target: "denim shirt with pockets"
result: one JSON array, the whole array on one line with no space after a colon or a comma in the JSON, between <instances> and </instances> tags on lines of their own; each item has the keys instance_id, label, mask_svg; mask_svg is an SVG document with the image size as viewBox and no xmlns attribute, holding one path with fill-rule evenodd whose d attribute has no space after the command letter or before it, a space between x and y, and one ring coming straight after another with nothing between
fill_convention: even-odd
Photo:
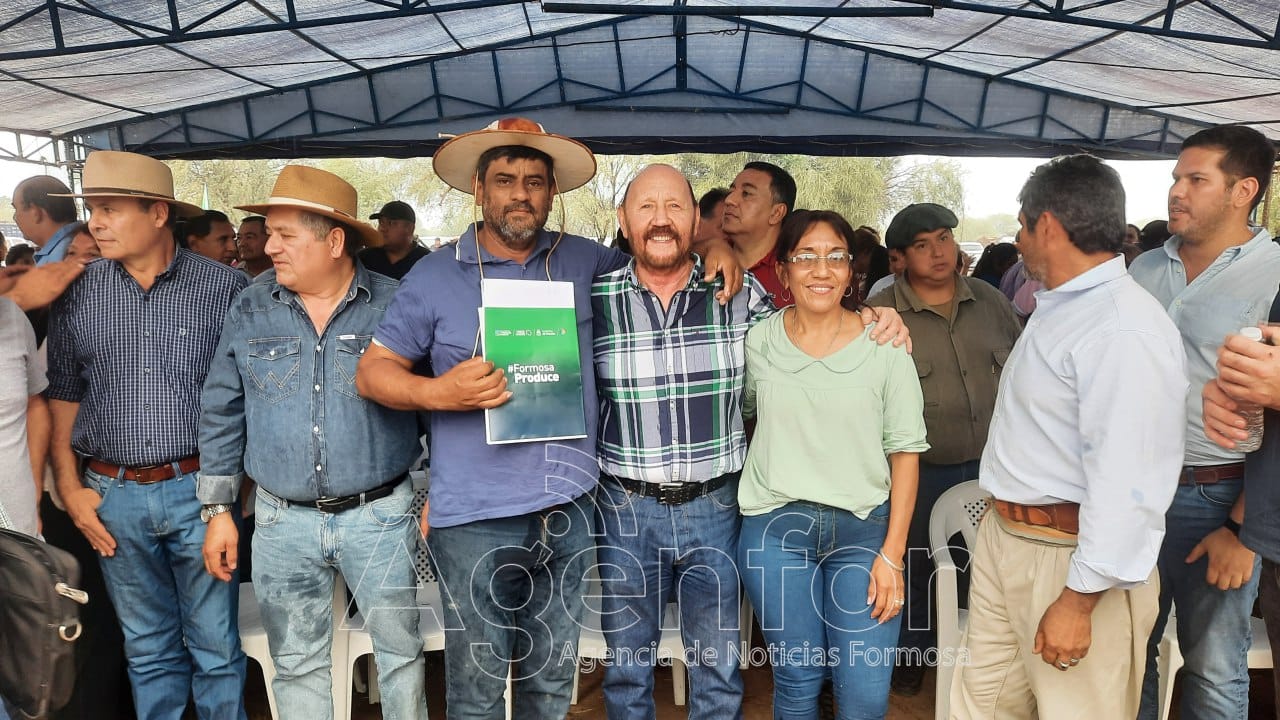
<instances>
[{"instance_id":1,"label":"denim shirt with pockets","mask_svg":"<svg viewBox=\"0 0 1280 720\"><path fill-rule=\"evenodd\" d=\"M358 262L352 284L319 337L298 296L278 283L272 270L234 299L203 390L199 439L202 469L197 493L204 504L232 502L246 472L266 491L285 500L303 501L356 494L380 486L406 471L420 452L415 413L389 409L359 397L355 384L356 368L396 290L397 281L369 271Z\"/></svg>"}]
</instances>

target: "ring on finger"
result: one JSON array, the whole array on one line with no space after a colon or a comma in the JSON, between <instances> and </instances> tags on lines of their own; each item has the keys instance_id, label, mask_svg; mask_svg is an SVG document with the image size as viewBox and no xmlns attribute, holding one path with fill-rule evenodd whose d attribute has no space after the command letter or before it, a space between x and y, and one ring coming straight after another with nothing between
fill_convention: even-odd
<instances>
[{"instance_id":1,"label":"ring on finger","mask_svg":"<svg viewBox=\"0 0 1280 720\"><path fill-rule=\"evenodd\" d=\"M1079 664L1081 659L1079 658L1070 658L1069 662L1071 666L1077 665Z\"/></svg>"},{"instance_id":2,"label":"ring on finger","mask_svg":"<svg viewBox=\"0 0 1280 720\"><path fill-rule=\"evenodd\" d=\"M1071 663L1059 661L1057 664L1059 668L1065 670L1072 666L1069 664Z\"/></svg>"}]
</instances>

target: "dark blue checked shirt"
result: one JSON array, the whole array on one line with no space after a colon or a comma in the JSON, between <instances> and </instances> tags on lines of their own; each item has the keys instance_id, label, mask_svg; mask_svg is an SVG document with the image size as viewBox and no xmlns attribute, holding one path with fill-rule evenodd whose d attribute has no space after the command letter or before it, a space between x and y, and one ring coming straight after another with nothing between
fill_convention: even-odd
<instances>
[{"instance_id":1,"label":"dark blue checked shirt","mask_svg":"<svg viewBox=\"0 0 1280 720\"><path fill-rule=\"evenodd\" d=\"M167 268L146 293L118 262L107 260L94 261L52 308L48 346L49 399L81 403L72 435L72 446L79 454L130 467L161 464L196 454L201 391L231 300L248 284L244 275L236 270L180 248Z\"/></svg>"}]
</instances>

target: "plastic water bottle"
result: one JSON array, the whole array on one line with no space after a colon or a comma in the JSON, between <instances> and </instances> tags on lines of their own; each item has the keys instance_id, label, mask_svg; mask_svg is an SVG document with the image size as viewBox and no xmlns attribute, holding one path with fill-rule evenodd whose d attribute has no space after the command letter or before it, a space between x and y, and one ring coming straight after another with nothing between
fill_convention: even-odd
<instances>
[{"instance_id":1,"label":"plastic water bottle","mask_svg":"<svg viewBox=\"0 0 1280 720\"><path fill-rule=\"evenodd\" d=\"M1263 436L1264 416L1262 407L1254 404L1239 403L1239 413L1246 421L1247 439L1236 444L1236 451L1248 453L1258 450L1261 446ZM1251 340L1263 343L1263 333L1259 327L1245 327L1240 330L1240 335Z\"/></svg>"}]
</instances>

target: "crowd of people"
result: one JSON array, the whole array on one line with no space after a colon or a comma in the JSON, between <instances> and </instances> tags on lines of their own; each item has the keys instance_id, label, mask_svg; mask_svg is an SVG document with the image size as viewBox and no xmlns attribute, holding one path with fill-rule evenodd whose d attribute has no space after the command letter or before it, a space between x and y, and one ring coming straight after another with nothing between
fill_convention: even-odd
<instances>
[{"instance_id":1,"label":"crowd of people","mask_svg":"<svg viewBox=\"0 0 1280 720\"><path fill-rule=\"evenodd\" d=\"M656 651L669 603L675 601L691 686L689 716L698 719L742 717L743 607L753 607L772 674L775 718L816 718L829 691L839 718L884 718L891 693L918 694L928 666L954 661L950 717L1157 718L1158 643L1173 621L1184 659L1181 717L1242 719L1247 713L1251 610L1260 593L1269 634L1280 643L1280 496L1271 482L1280 459L1280 354L1236 332L1280 319L1280 247L1249 219L1267 189L1276 150L1259 132L1233 125L1207 129L1186 139L1173 173L1167 228L1127 226L1119 174L1091 155L1062 156L1037 167L1018 194L1018 242L990 245L968 275L954 209L927 202L902 207L883 231L853 226L837 210L797 208L797 184L780 166L756 161L700 199L677 167L649 164L631 180L618 208L619 248L547 227L556 196L587 184L596 171L592 151L523 117L447 140L433 158L440 179L474 198L480 220L435 254L414 242L414 208L393 199L364 222L353 186L325 170L289 164L241 222L178 200L164 163L128 152L91 152L78 194L48 176L22 182L13 203L35 267L3 271L0 306L0 444L15 463L0 472L0 523L70 550L81 560L88 592L73 700L57 717L148 717L244 718L245 661L237 626L238 583L250 575L276 669L272 690L282 718L331 718L332 595L339 574L367 620L385 718L427 717L413 549L425 542L444 597L446 702L450 718L504 718L508 688L515 717L562 718L570 711L582 624L595 612L608 646L602 690L610 719L653 718ZM571 296L585 427L574 437L491 444L485 415L531 388L485 358L484 283L500 280L532 299L556 282ZM974 479L993 497L972 551L964 647L938 652L928 519L944 491ZM427 437L429 499L415 515L410 477ZM1262 449L1243 454L1247 409L1268 407Z\"/></svg>"}]
</instances>

